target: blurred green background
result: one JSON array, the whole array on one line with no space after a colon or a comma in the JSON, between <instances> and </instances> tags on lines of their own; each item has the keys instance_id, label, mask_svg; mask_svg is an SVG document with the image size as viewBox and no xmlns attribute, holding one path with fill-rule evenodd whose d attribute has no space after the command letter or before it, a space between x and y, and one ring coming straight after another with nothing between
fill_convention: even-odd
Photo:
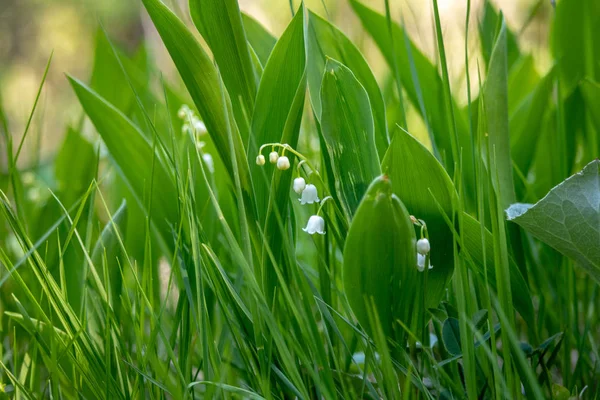
<instances>
[{"instance_id":1,"label":"blurred green background","mask_svg":"<svg viewBox=\"0 0 600 400\"><path fill-rule=\"evenodd\" d=\"M94 41L102 25L117 46L131 53L146 39L153 59L160 71L170 79L176 79L171 62L138 0L0 0L0 94L15 144L19 144L19 137L23 131L48 59L53 54L51 67L29 135L25 142L23 155L19 160L22 168L41 163L52 157L60 143L66 124L78 121L83 114L65 77L65 72L87 81L93 61ZM495 0L494 5L504 12L510 29L521 37L521 49L533 55L539 71L543 73L549 68L548 35L553 9L550 0ZM454 92L462 95L459 101L466 102L464 51L466 0L438 0L449 58L451 76ZM380 82L384 82L389 72L376 47L364 33L360 23L345 0L306 0L307 6L334 21L362 50ZM426 0L390 0L391 12L395 20L403 19L411 38L432 58L436 55L431 2ZM241 9L259 20L275 35L279 35L291 19L290 0L239 0ZM469 30L470 71L476 75L479 49L476 31L482 12L482 0L473 0ZM167 4L189 23L186 0L165 0ZM384 0L371 0L364 3L384 12ZM0 169L6 170L6 160L0 157ZM6 151L0 151L1 157L5 157ZM293 0L295 8L300 0Z\"/></svg>"}]
</instances>

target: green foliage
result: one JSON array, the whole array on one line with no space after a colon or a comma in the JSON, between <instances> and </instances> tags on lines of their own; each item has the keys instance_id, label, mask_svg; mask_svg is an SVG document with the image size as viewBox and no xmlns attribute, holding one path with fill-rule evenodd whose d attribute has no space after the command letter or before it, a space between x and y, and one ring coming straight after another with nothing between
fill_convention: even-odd
<instances>
[{"instance_id":1,"label":"green foliage","mask_svg":"<svg viewBox=\"0 0 600 400\"><path fill-rule=\"evenodd\" d=\"M432 1L436 55L429 58L384 1L385 16L354 0L349 4L386 62L378 67L366 40L353 41L334 24L343 8L327 7L326 18L300 4L279 36L271 34L258 20L241 12L236 0L189 0L190 19L158 0L141 1L180 77L160 72L146 44L129 52L112 43L111 32L97 32L90 80L67 77L83 114L74 116L57 153L30 162L23 157L26 141L41 140L34 128L51 62L46 68L24 131L14 133L0 103L0 152L0 228L0 390L10 398L248 398L252 399L409 398L579 398L598 395L597 353L600 268L600 165L596 159L600 148L600 50L595 40L600 11L594 1L561 0L553 10L548 2L537 2L528 21L553 13L550 48L531 49L525 27L516 28L487 0L479 15L467 15L464 23L478 21L478 32L465 34L465 60L478 65L476 79L464 65L466 87L449 72L457 53L443 33L448 21ZM551 50L551 63L537 56ZM481 48L469 45L475 34Z\"/></svg>"}]
</instances>

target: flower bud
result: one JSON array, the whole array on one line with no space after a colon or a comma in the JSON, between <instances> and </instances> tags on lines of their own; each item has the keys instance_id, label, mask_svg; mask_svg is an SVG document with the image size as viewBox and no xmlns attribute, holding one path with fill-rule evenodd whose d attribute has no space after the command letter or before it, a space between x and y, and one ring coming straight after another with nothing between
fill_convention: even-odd
<instances>
[{"instance_id":1,"label":"flower bud","mask_svg":"<svg viewBox=\"0 0 600 400\"><path fill-rule=\"evenodd\" d=\"M269 155L269 159L270 163L274 164L278 162L279 157L278 153L276 151L272 151Z\"/></svg>"},{"instance_id":2,"label":"flower bud","mask_svg":"<svg viewBox=\"0 0 600 400\"><path fill-rule=\"evenodd\" d=\"M266 165L265 164L265 159L264 155L260 154L256 157L256 164L260 166Z\"/></svg>"},{"instance_id":3,"label":"flower bud","mask_svg":"<svg viewBox=\"0 0 600 400\"><path fill-rule=\"evenodd\" d=\"M293 189L297 194L301 194L304 190L306 187L306 183L304 178L300 177L297 178L293 180Z\"/></svg>"},{"instance_id":4,"label":"flower bud","mask_svg":"<svg viewBox=\"0 0 600 400\"><path fill-rule=\"evenodd\" d=\"M417 240L417 252L422 255L427 255L430 251L430 244L428 240L429 239L424 238Z\"/></svg>"},{"instance_id":5,"label":"flower bud","mask_svg":"<svg viewBox=\"0 0 600 400\"><path fill-rule=\"evenodd\" d=\"M323 218L317 215L314 215L309 218L307 225L303 230L311 235L317 233L322 235L325 234L324 227L325 222Z\"/></svg>"},{"instance_id":6,"label":"flower bud","mask_svg":"<svg viewBox=\"0 0 600 400\"><path fill-rule=\"evenodd\" d=\"M280 170L286 170L290 168L290 162L287 156L282 156L278 158L277 163L277 168Z\"/></svg>"}]
</instances>

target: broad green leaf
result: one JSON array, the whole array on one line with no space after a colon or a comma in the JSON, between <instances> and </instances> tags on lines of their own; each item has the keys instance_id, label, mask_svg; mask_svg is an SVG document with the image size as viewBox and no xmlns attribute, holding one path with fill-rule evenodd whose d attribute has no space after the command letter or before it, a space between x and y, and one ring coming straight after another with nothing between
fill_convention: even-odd
<instances>
[{"instance_id":1,"label":"broad green leaf","mask_svg":"<svg viewBox=\"0 0 600 400\"><path fill-rule=\"evenodd\" d=\"M224 83L230 96L237 123L244 140L248 137L249 119L252 114L257 89L258 77L253 64L237 0L189 0L190 12L195 25L208 44L216 61Z\"/></svg>"},{"instance_id":2,"label":"broad green leaf","mask_svg":"<svg viewBox=\"0 0 600 400\"><path fill-rule=\"evenodd\" d=\"M451 176L454 169L454 163L451 142L451 128L447 126L447 115L448 111L444 99L444 87L436 66L409 40L405 31L397 23L392 23L392 32L395 39L393 50L386 17L365 6L356 0L350 0L350 4L361 20L362 24L373 38L386 60L389 66L393 66L395 55L402 86L415 109L419 112L424 120L430 127L435 139L435 145L440 155L436 154ZM463 172L466 179L465 193L474 193L475 189L474 170L472 144L466 119L452 99L455 115L459 144L462 149L462 158ZM418 81L413 81L413 72L416 77Z\"/></svg>"},{"instance_id":3,"label":"broad green leaf","mask_svg":"<svg viewBox=\"0 0 600 400\"><path fill-rule=\"evenodd\" d=\"M253 191L244 145L231 111L232 105L214 64L201 46L184 24L159 0L143 0L144 5L175 64L213 141L222 160L226 167L230 177L235 183L235 175L239 176L247 213L254 214ZM235 154L237 169L234 169L234 164L231 157L231 153ZM229 132L232 136L233 152L229 143Z\"/></svg>"},{"instance_id":4,"label":"broad green leaf","mask_svg":"<svg viewBox=\"0 0 600 400\"><path fill-rule=\"evenodd\" d=\"M368 189L352 221L345 244L343 256L343 277L345 292L354 314L371 336L375 329L370 326L368 311L372 308L366 305L373 301L381 326L386 336L401 339L403 330L395 321L399 320L410 327L412 319L419 317L414 308L416 300L418 272L416 264L416 239L414 229L407 210L397 196L393 194L391 181L385 176L376 178Z\"/></svg>"},{"instance_id":5,"label":"broad green leaf","mask_svg":"<svg viewBox=\"0 0 600 400\"><path fill-rule=\"evenodd\" d=\"M374 135L374 123L368 96L364 88L349 69L337 61L328 58L323 76L321 87L321 98L322 108L321 125L328 152L331 158L336 190L342 203L343 210L348 220L352 218L369 184L381 173Z\"/></svg>"},{"instance_id":6,"label":"broad green leaf","mask_svg":"<svg viewBox=\"0 0 600 400\"><path fill-rule=\"evenodd\" d=\"M350 69L367 92L373 115L375 140L379 156L383 157L389 145L389 138L387 130L385 107L381 93L376 80L366 60L353 43L338 29L330 23L309 10L307 42L308 54L308 81L311 100L316 116L320 119L322 110L320 94L322 80L327 58L335 59Z\"/></svg>"},{"instance_id":7,"label":"broad green leaf","mask_svg":"<svg viewBox=\"0 0 600 400\"><path fill-rule=\"evenodd\" d=\"M434 268L428 271L428 277L426 299L426 308L436 307L441 299L454 269L453 244L453 236L440 209L451 219L453 212L453 203L458 197L450 178L441 165L429 151L411 135L399 129L394 135L391 145L383 160L382 167L383 172L389 175L394 192L402 201L412 215L425 221L427 225L431 247L431 264Z\"/></svg>"},{"instance_id":8,"label":"broad green leaf","mask_svg":"<svg viewBox=\"0 0 600 400\"><path fill-rule=\"evenodd\" d=\"M500 195L499 201L504 209L516 200L513 178L512 163L510 152L509 119L508 115L507 60L506 27L503 21L491 57L488 75L484 87L484 104L487 123L487 130L489 141L490 158L494 158L497 170L493 172L498 176L496 189Z\"/></svg>"},{"instance_id":9,"label":"broad green leaf","mask_svg":"<svg viewBox=\"0 0 600 400\"><path fill-rule=\"evenodd\" d=\"M256 54L262 66L266 65L271 52L277 41L275 37L255 19L247 14L242 13L242 19L246 33L247 39L251 47Z\"/></svg>"},{"instance_id":10,"label":"broad green leaf","mask_svg":"<svg viewBox=\"0 0 600 400\"><path fill-rule=\"evenodd\" d=\"M270 162L263 166L259 166L254 163L255 158L261 145L268 143L287 143L294 149L297 145L302 109L302 104L298 104L298 95L304 97L306 82L305 66L306 62L304 42L304 23L303 12L299 11L276 44L264 69L257 96L255 108L252 120L252 127L250 139L248 146L248 157L255 187L256 200L260 221L264 221L268 206L271 188L271 180L274 172L280 173ZM289 171L285 173L288 183L285 193L289 194L289 185L292 175ZM286 153L293 165L294 157L290 152ZM263 150L268 154L271 150L271 146ZM292 131L284 133L286 127ZM276 149L280 154L282 149Z\"/></svg>"},{"instance_id":11,"label":"broad green leaf","mask_svg":"<svg viewBox=\"0 0 600 400\"><path fill-rule=\"evenodd\" d=\"M153 223L159 227L167 243L171 243L171 224L175 225L178 221L177 214L177 194L173 180L162 160L140 130L117 109L80 81L69 76L70 82L84 110L98 131L116 164L119 171L125 178L134 193L139 204L143 206L151 203L151 208L147 213L153 217ZM152 194L151 202L147 197Z\"/></svg>"},{"instance_id":12,"label":"broad green leaf","mask_svg":"<svg viewBox=\"0 0 600 400\"><path fill-rule=\"evenodd\" d=\"M552 189L544 198L534 205L517 203L512 205L507 211L508 219L520 225L523 229L560 252L576 261L591 277L600 283L600 161L596 160L590 163L580 172L572 176Z\"/></svg>"}]
</instances>

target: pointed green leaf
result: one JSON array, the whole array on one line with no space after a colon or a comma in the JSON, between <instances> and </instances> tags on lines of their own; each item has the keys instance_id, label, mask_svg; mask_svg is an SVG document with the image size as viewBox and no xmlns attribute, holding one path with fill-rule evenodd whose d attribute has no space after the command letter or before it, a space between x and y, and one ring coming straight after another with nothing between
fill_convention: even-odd
<instances>
[{"instance_id":1,"label":"pointed green leaf","mask_svg":"<svg viewBox=\"0 0 600 400\"><path fill-rule=\"evenodd\" d=\"M178 223L177 212L177 194L173 180L163 162L140 130L117 109L80 81L69 76L70 82L82 106L106 145L111 156L141 205L151 204L151 210L147 210L169 243L171 242L171 224ZM148 203L148 197L152 188L152 199Z\"/></svg>"},{"instance_id":2,"label":"pointed green leaf","mask_svg":"<svg viewBox=\"0 0 600 400\"><path fill-rule=\"evenodd\" d=\"M331 160L337 191L347 218L351 219L369 184L381 173L375 144L373 119L368 96L364 88L349 69L334 59L328 59L322 81L321 88L322 115L321 120L323 134Z\"/></svg>"},{"instance_id":3,"label":"pointed green leaf","mask_svg":"<svg viewBox=\"0 0 600 400\"><path fill-rule=\"evenodd\" d=\"M431 264L434 268L428 271L427 296L426 308L436 307L444 294L447 283L454 271L453 240L452 232L446 222L445 217L440 211L439 204L448 218L452 218L453 209L452 202L458 198L451 180L441 165L435 158L423 145L410 135L399 129L394 135L392 142L382 164L383 171L389 175L392 183L394 193L399 197L412 215L425 221L427 225L431 247Z\"/></svg>"},{"instance_id":4,"label":"pointed green leaf","mask_svg":"<svg viewBox=\"0 0 600 400\"><path fill-rule=\"evenodd\" d=\"M237 0L189 0L190 12L195 25L208 44L219 68L224 83L230 96L237 123L245 140L249 127L249 118L253 111L258 81L258 77L253 64Z\"/></svg>"},{"instance_id":5,"label":"pointed green leaf","mask_svg":"<svg viewBox=\"0 0 600 400\"><path fill-rule=\"evenodd\" d=\"M501 22L500 21L499 15L490 1L486 0L484 3L484 8L483 15L479 24L479 31L482 54L487 65L489 65L494 45L494 40ZM514 33L507 29L508 61L508 69L511 70L513 65L520 57L520 50Z\"/></svg>"},{"instance_id":6,"label":"pointed green leaf","mask_svg":"<svg viewBox=\"0 0 600 400\"><path fill-rule=\"evenodd\" d=\"M268 163L262 167L253 163L261 145L268 143L286 143L295 148L297 144L301 117L303 109L302 104L297 103L300 94L303 100L306 85L304 35L304 13L299 10L275 46L264 70L257 95L254 113L252 120L252 130L248 147L248 158L251 163L250 167L255 187L256 201L260 219L264 221L268 206L273 172L277 171L274 165ZM294 159L291 153L286 153L292 164ZM286 180L291 179L291 175L288 171ZM270 147L265 150L266 154L271 151ZM285 191L289 194L289 183ZM285 133L286 128L290 130Z\"/></svg>"},{"instance_id":7,"label":"pointed green leaf","mask_svg":"<svg viewBox=\"0 0 600 400\"><path fill-rule=\"evenodd\" d=\"M244 200L248 203L247 212L252 212L253 191L244 144L231 111L232 105L221 79L215 66L202 47L183 23L159 0L143 0L144 5L175 64L213 141L222 160L232 180L238 174L243 192ZM235 171L228 136L230 132L233 140L233 154L235 154L237 167Z\"/></svg>"},{"instance_id":8,"label":"pointed green leaf","mask_svg":"<svg viewBox=\"0 0 600 400\"><path fill-rule=\"evenodd\" d=\"M451 142L451 128L447 126L449 110L444 99L444 87L436 66L412 43L403 29L397 23L392 23L392 32L394 39L394 49L392 45L386 17L365 6L356 0L350 0L351 5L365 28L373 38L389 66L398 65L402 86L414 107L430 127L435 139L435 143L439 152L439 157L451 175L454 168L453 156ZM466 193L470 193L474 186L474 170L472 144L466 119L462 114L458 112L459 108L452 99L458 135L459 145L462 149L463 172L466 178ZM397 60L394 65L394 54Z\"/></svg>"},{"instance_id":9,"label":"pointed green leaf","mask_svg":"<svg viewBox=\"0 0 600 400\"><path fill-rule=\"evenodd\" d=\"M323 74L328 57L339 61L351 70L357 79L366 91L371 105L374 122L375 141L380 158L384 155L389 143L384 102L376 80L367 62L356 46L338 29L333 25L319 16L309 11L307 43L308 51L308 80L311 99L316 115L320 119L322 110L320 97Z\"/></svg>"},{"instance_id":10,"label":"pointed green leaf","mask_svg":"<svg viewBox=\"0 0 600 400\"><path fill-rule=\"evenodd\" d=\"M247 14L242 13L242 18L248 42L256 54L262 66L266 65L271 52L277 41L277 39L264 27L255 19Z\"/></svg>"}]
</instances>

